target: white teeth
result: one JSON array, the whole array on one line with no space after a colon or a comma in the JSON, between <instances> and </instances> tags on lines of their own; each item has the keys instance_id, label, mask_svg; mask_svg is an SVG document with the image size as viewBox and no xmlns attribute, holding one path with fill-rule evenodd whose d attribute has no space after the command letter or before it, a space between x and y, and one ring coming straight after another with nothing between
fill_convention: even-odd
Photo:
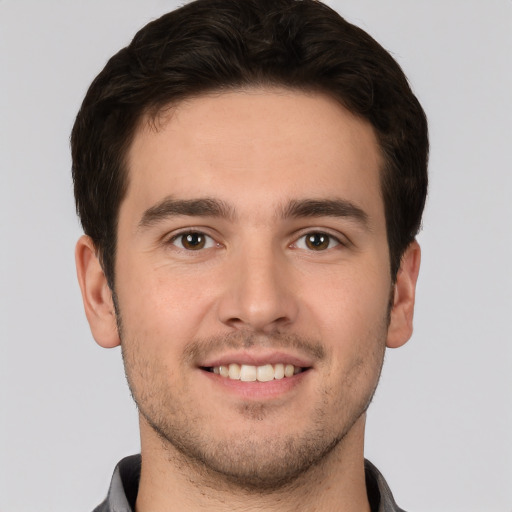
<instances>
[{"instance_id":1,"label":"white teeth","mask_svg":"<svg viewBox=\"0 0 512 512\"><path fill-rule=\"evenodd\" d=\"M229 365L228 375L230 379L239 380L240 378L240 365L236 364L237 363L233 363Z\"/></svg>"},{"instance_id":2,"label":"white teeth","mask_svg":"<svg viewBox=\"0 0 512 512\"><path fill-rule=\"evenodd\" d=\"M251 382L256 381L257 377L257 370L255 366L247 365L243 365L241 366L240 375L240 380L246 382Z\"/></svg>"},{"instance_id":3,"label":"white teeth","mask_svg":"<svg viewBox=\"0 0 512 512\"><path fill-rule=\"evenodd\" d=\"M243 364L232 363L228 366L224 365L216 366L211 369L212 372L226 378L234 380L240 380L246 382L255 382L253 381L266 382L281 379L285 377L291 377L303 371L301 367L296 367L290 364L283 364L279 363L274 365L268 364L260 366L247 365Z\"/></svg>"},{"instance_id":4,"label":"white teeth","mask_svg":"<svg viewBox=\"0 0 512 512\"><path fill-rule=\"evenodd\" d=\"M257 380L261 382L267 382L273 380L275 374L273 366L269 364L262 366L258 366L256 371L257 375Z\"/></svg>"},{"instance_id":5,"label":"white teeth","mask_svg":"<svg viewBox=\"0 0 512 512\"><path fill-rule=\"evenodd\" d=\"M274 379L278 379L278 380L283 378L285 374L284 365L285 364L276 364L274 367Z\"/></svg>"}]
</instances>

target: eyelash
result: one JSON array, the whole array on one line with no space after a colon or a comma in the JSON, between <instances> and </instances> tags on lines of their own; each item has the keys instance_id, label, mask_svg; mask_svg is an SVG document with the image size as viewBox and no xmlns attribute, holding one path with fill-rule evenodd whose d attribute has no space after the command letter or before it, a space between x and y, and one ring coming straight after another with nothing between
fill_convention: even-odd
<instances>
[{"instance_id":1,"label":"eyelash","mask_svg":"<svg viewBox=\"0 0 512 512\"><path fill-rule=\"evenodd\" d=\"M313 230L305 233L298 238L289 247L297 248L314 252L323 252L327 250L332 249L338 246L347 246L340 239L330 234L320 230ZM190 230L174 235L168 242L179 249L188 252L198 252L205 249L209 249L220 245L210 235L198 230ZM196 242L199 247L195 248L188 248L182 245L185 237L189 237L192 243ZM202 242L193 239L192 237L202 238ZM323 244L325 247L314 249L311 245L321 247ZM301 240L305 240L303 244L300 243ZM180 246L176 243L180 241ZM317 236L317 240L313 239Z\"/></svg>"}]
</instances>

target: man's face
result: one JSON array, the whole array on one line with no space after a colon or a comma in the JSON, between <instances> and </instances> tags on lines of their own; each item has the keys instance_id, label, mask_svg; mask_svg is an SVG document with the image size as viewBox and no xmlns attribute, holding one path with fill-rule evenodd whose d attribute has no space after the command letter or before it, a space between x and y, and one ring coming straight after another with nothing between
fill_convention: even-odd
<instances>
[{"instance_id":1,"label":"man's face","mask_svg":"<svg viewBox=\"0 0 512 512\"><path fill-rule=\"evenodd\" d=\"M186 101L162 115L155 125L142 125L128 154L129 184L127 195L120 208L116 270L116 292L120 317L122 345L128 379L141 413L143 432L158 432L169 449L247 486L262 486L288 481L330 453L351 430L363 431L364 413L377 384L386 343L391 284L383 202L379 183L380 155L373 129L329 98L278 89L249 91L207 95Z\"/></svg>"}]
</instances>

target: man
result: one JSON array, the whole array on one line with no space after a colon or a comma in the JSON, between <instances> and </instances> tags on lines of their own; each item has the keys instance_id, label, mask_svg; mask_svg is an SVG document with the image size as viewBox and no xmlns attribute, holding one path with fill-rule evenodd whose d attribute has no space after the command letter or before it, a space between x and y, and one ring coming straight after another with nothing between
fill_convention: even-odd
<instances>
[{"instance_id":1,"label":"man","mask_svg":"<svg viewBox=\"0 0 512 512\"><path fill-rule=\"evenodd\" d=\"M365 413L377 385L386 347L401 347L411 336L416 281L421 254L416 239L426 195L428 144L426 118L397 63L372 38L321 3L311 0L197 0L145 26L129 45L114 56L90 86L72 132L73 174L77 207L85 233L76 246L77 269L86 312L95 340L105 348L121 344L127 379L140 416L141 456L127 457L116 467L108 496L96 511L240 510L399 511L384 478L363 456Z\"/></svg>"}]
</instances>

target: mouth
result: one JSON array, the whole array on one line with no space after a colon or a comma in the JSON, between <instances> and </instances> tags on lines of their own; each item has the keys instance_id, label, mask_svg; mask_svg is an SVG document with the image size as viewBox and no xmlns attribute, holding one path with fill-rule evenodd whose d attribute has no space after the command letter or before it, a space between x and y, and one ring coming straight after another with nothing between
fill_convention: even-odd
<instances>
[{"instance_id":1,"label":"mouth","mask_svg":"<svg viewBox=\"0 0 512 512\"><path fill-rule=\"evenodd\" d=\"M269 382L277 380L288 379L304 372L308 371L311 367L306 367L296 366L289 363L285 363L254 365L233 363L215 366L201 367L201 370L218 375L222 378L236 381L247 382Z\"/></svg>"}]
</instances>

